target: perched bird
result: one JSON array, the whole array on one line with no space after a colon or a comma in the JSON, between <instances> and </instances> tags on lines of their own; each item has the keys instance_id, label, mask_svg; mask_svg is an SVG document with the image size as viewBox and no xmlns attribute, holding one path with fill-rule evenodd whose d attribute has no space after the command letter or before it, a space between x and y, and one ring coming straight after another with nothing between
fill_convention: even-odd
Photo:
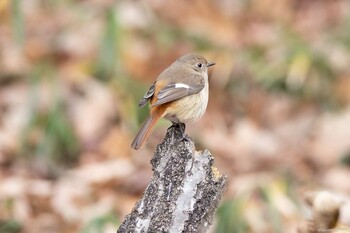
<instances>
[{"instance_id":1,"label":"perched bird","mask_svg":"<svg viewBox=\"0 0 350 233\"><path fill-rule=\"evenodd\" d=\"M215 63L207 61L203 56L194 54L188 54L179 58L160 74L156 81L152 84L147 92L140 101L139 107L144 107L149 100L150 104L150 114L141 127L132 143L131 148L138 149L145 144L159 119L163 117L171 121L175 125L179 125L184 136L185 127L184 123L198 120L202 117L207 107L209 91L208 80L208 67L215 65Z\"/></svg>"}]
</instances>

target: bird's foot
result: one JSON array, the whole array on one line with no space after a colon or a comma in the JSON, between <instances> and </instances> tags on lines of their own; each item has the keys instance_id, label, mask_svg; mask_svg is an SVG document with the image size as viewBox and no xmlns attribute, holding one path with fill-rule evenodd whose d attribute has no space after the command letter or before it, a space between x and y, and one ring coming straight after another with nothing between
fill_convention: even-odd
<instances>
[{"instance_id":1,"label":"bird's foot","mask_svg":"<svg viewBox=\"0 0 350 233\"><path fill-rule=\"evenodd\" d=\"M175 127L180 129L181 135L181 136L178 141L184 141L182 140L190 141L190 139L188 135L184 133L186 132L185 131L186 125L184 123L178 122L180 123L172 123L174 124L170 127Z\"/></svg>"}]
</instances>

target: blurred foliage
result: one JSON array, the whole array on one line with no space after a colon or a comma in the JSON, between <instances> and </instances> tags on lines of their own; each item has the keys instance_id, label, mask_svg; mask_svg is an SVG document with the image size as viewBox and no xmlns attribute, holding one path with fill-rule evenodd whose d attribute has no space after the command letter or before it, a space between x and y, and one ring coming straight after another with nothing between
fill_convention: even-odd
<instances>
[{"instance_id":1,"label":"blurred foliage","mask_svg":"<svg viewBox=\"0 0 350 233\"><path fill-rule=\"evenodd\" d=\"M333 37L332 40L334 43L338 43L343 44L348 51L350 51L350 33L348 29L350 28L350 16L347 16L341 23L338 27L335 27L330 33L331 36Z\"/></svg>"},{"instance_id":2,"label":"blurred foliage","mask_svg":"<svg viewBox=\"0 0 350 233\"><path fill-rule=\"evenodd\" d=\"M326 56L320 52L312 48L309 43L303 40L300 35L287 30L282 30L280 44L274 48L254 45L247 47L243 53L247 67L255 81L268 90L283 92L302 101L311 101L318 105L322 105L331 109L337 109L339 104L335 98L332 84L337 76L335 72L329 63ZM281 54L275 57L271 56L271 50L277 49L281 50Z\"/></svg>"},{"instance_id":3,"label":"blurred foliage","mask_svg":"<svg viewBox=\"0 0 350 233\"><path fill-rule=\"evenodd\" d=\"M219 233L234 232L255 232L259 229L260 232L285 232L286 228L285 222L286 222L289 214L293 213L295 206L298 205L298 200L296 200L293 192L294 188L288 180L289 179L280 178L276 179L268 179L258 185L257 189L244 191L244 193L236 194L234 198L227 200L221 204L217 212L217 219L215 232ZM256 203L260 203L257 206Z\"/></svg>"},{"instance_id":4,"label":"blurred foliage","mask_svg":"<svg viewBox=\"0 0 350 233\"><path fill-rule=\"evenodd\" d=\"M341 164L350 168L350 151L348 152L342 156L340 162Z\"/></svg>"},{"instance_id":5,"label":"blurred foliage","mask_svg":"<svg viewBox=\"0 0 350 233\"><path fill-rule=\"evenodd\" d=\"M24 22L22 8L22 0L13 0L11 6L11 16L12 26L14 37L14 39L18 45L23 46L24 41L25 37L24 32Z\"/></svg>"},{"instance_id":6,"label":"blurred foliage","mask_svg":"<svg viewBox=\"0 0 350 233\"><path fill-rule=\"evenodd\" d=\"M22 231L22 226L20 222L14 218L13 219L14 205L15 200L11 199L7 199L9 200L6 200L2 203L0 203L0 208L1 212L0 219L0 232L3 233L18 233Z\"/></svg>"},{"instance_id":7,"label":"blurred foliage","mask_svg":"<svg viewBox=\"0 0 350 233\"><path fill-rule=\"evenodd\" d=\"M112 224L113 227L115 227L118 223L119 222L117 216L116 216L112 213L111 213L98 217L97 217L90 221L80 232L83 233L101 233L105 232L105 230L106 226Z\"/></svg>"},{"instance_id":8,"label":"blurred foliage","mask_svg":"<svg viewBox=\"0 0 350 233\"><path fill-rule=\"evenodd\" d=\"M239 233L243 233L248 231L248 225L243 216L244 212L245 204L246 206L247 199L246 197L242 197L236 196L233 200L229 200L222 203L217 211L217 218L218 220L216 226L215 232L218 233L235 232Z\"/></svg>"},{"instance_id":9,"label":"blurred foliage","mask_svg":"<svg viewBox=\"0 0 350 233\"><path fill-rule=\"evenodd\" d=\"M298 222L302 212L295 193L299 190L316 184L322 187L342 183L340 190L346 190L346 184L338 177L348 177L349 153L347 128L349 124L346 112L350 99L350 55L350 10L348 1L273 1L269 0L207 1L110 1L0 0L0 190L0 205L3 210L0 215L0 232L27 232L28 223L18 221L24 217L16 212L16 207L36 221L31 207L38 199L43 202L40 207L65 223L68 229L72 221L75 228L68 232L106 232L110 225L116 226L121 218L107 211L114 210L115 206L108 206L106 213L88 222L79 213L90 204L88 197L78 194L81 190L86 195L113 196L119 213L127 213L135 201L135 193L140 194L144 189L149 171L149 160L156 143L162 139L157 135L149 148L136 152L129 149L132 137L149 112L147 106L139 110L138 102L159 73L179 56L189 52L197 52L218 63L211 71L211 93L208 110L203 120L189 131L203 147L212 150L220 169L235 180L248 174L261 182L247 181L253 188L243 193L231 193L217 211L216 232L283 232L286 224ZM108 169L94 168L109 159L123 162L127 160L135 171L132 176L121 168L115 178ZM86 169L86 164L91 166L87 176L76 182L71 174ZM280 179L265 181L259 169L278 175ZM26 179L37 179L40 189L37 193L28 188L31 183ZM281 169L292 170L296 176L275 172ZM272 118L270 124L260 124L259 118ZM77 109L82 112L76 121L71 112ZM27 171L20 170L23 160ZM330 119L328 113L335 114L335 119ZM72 181L73 192L66 180ZM170 123L163 121L158 125L163 126ZM250 165L241 166L243 160ZM54 183L47 178L57 178ZM25 204L18 207L17 202Z\"/></svg>"},{"instance_id":10,"label":"blurred foliage","mask_svg":"<svg viewBox=\"0 0 350 233\"><path fill-rule=\"evenodd\" d=\"M100 48L96 64L96 71L95 77L105 81L110 79L114 76L122 74L121 69L120 52L118 49L119 39L122 34L121 29L117 21L116 12L111 8L106 11L105 27L104 32L101 41Z\"/></svg>"},{"instance_id":11,"label":"blurred foliage","mask_svg":"<svg viewBox=\"0 0 350 233\"><path fill-rule=\"evenodd\" d=\"M20 233L22 229L20 223L15 220L2 221L0 218L0 232L5 233Z\"/></svg>"},{"instance_id":12,"label":"blurred foliage","mask_svg":"<svg viewBox=\"0 0 350 233\"><path fill-rule=\"evenodd\" d=\"M23 134L21 154L28 162L33 164L38 163L44 166L47 171L53 175L59 171L62 165L72 165L78 160L79 143L71 124L66 114L65 104L63 99L59 82L54 76L55 70L51 65L47 64L38 66L33 72L31 80L30 103L30 118ZM49 92L51 95L47 100L47 105L43 109L42 102L39 96L41 85L48 84Z\"/></svg>"}]
</instances>

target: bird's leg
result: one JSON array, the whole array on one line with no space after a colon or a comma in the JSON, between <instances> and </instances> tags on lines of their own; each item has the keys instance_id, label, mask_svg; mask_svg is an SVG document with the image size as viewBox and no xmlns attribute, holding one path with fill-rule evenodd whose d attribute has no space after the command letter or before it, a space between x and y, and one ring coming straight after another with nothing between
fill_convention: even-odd
<instances>
[{"instance_id":1,"label":"bird's leg","mask_svg":"<svg viewBox=\"0 0 350 233\"><path fill-rule=\"evenodd\" d=\"M185 130L186 126L185 123L179 122L173 122L173 125L170 127L175 127L179 128L181 133L181 137L179 141L185 140L189 140L189 137L185 134Z\"/></svg>"},{"instance_id":2,"label":"bird's leg","mask_svg":"<svg viewBox=\"0 0 350 233\"><path fill-rule=\"evenodd\" d=\"M185 123L180 123L182 122L178 123L178 128L179 126L182 136L182 138L187 137L187 135L185 133L186 126Z\"/></svg>"}]
</instances>

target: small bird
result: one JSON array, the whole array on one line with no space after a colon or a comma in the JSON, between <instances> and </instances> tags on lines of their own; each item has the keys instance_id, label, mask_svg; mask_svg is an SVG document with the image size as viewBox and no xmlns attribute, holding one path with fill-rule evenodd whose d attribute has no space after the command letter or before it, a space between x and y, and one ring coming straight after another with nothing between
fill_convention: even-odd
<instances>
[{"instance_id":1,"label":"small bird","mask_svg":"<svg viewBox=\"0 0 350 233\"><path fill-rule=\"evenodd\" d=\"M208 76L208 67L215 65L215 62L208 62L203 56L194 54L188 54L179 58L160 74L155 82L150 87L139 103L139 107L144 107L149 100L150 104L150 114L141 127L132 143L131 147L137 150L145 144L159 119L164 117L169 120L175 125L179 125L183 135L185 131L185 123L196 121L202 117L207 107L209 93Z\"/></svg>"}]
</instances>

